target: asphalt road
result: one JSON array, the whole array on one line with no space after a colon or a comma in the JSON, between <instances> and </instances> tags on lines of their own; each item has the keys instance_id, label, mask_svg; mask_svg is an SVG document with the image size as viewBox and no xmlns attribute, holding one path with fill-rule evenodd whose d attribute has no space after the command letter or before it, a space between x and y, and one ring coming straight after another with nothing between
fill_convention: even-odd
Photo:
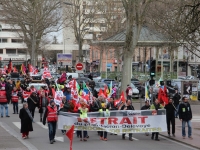
<instances>
[{"instance_id":1,"label":"asphalt road","mask_svg":"<svg viewBox=\"0 0 200 150\"><path fill-rule=\"evenodd\" d=\"M76 136L74 133L73 150L124 150L170 150L180 150L178 149L185 150L190 150L195 149L186 145L178 143L174 141L169 140L168 138L160 137L160 141L156 141L152 140L150 136L146 136L143 134L133 134L134 141L129 141L127 136L125 141L121 139L121 135L112 135L108 134L108 141L100 141L99 136L98 138L97 132L89 132L90 137L87 142L81 142ZM0 119L0 122L2 122L5 128L14 135L14 133L17 137L19 139L31 150L54 150L58 149L61 150L65 150L69 149L69 142L68 138L64 135L62 135L60 130L57 130L56 138L57 142L53 144L49 144L48 135L48 131L47 126L43 126L39 121L39 116L38 109L36 109L35 116L35 123L33 123L33 127L34 131L30 133L30 138L25 140L21 140L20 127L20 120L17 114L11 114L13 113L12 108L12 104L10 104L9 109L10 118L5 118L5 117ZM134 104L135 108L139 109L140 105L138 104ZM22 107L21 105L20 108Z\"/></svg>"}]
</instances>

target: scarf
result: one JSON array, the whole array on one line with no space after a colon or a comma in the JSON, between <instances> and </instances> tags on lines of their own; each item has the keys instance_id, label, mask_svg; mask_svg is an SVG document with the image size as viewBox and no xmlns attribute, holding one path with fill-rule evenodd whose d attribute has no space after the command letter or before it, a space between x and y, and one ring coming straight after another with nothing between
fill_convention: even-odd
<instances>
[{"instance_id":1,"label":"scarf","mask_svg":"<svg viewBox=\"0 0 200 150\"><path fill-rule=\"evenodd\" d=\"M31 119L34 123L33 118L28 108L26 109L25 109L30 119Z\"/></svg>"}]
</instances>

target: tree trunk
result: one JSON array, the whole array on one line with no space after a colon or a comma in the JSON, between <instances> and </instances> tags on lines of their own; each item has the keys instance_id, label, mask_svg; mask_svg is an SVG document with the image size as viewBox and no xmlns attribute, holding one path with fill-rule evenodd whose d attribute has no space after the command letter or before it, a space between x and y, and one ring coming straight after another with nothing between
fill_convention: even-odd
<instances>
[{"instance_id":1,"label":"tree trunk","mask_svg":"<svg viewBox=\"0 0 200 150\"><path fill-rule=\"evenodd\" d=\"M121 90L125 91L126 88L129 83L130 85L131 75L131 69L132 59L132 55L125 54L124 56L125 60L124 58L123 62L122 77L122 81Z\"/></svg>"}]
</instances>

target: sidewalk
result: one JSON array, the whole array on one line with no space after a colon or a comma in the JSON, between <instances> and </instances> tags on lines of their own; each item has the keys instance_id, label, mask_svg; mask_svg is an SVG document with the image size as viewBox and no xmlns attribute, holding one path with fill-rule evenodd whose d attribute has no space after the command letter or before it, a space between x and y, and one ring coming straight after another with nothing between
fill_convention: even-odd
<instances>
[{"instance_id":1,"label":"sidewalk","mask_svg":"<svg viewBox=\"0 0 200 150\"><path fill-rule=\"evenodd\" d=\"M160 133L160 135L164 136L165 137L172 139L170 140L175 140L175 141L183 143L191 146L195 148L200 149L200 127L198 122L192 122L192 135L193 139L192 140L188 138L188 129L186 125L186 137L187 138L183 139L182 134L182 128L181 121L177 118L176 117L175 135L177 137L172 137L172 133L170 138L167 133L167 132ZM171 127L170 130L172 129Z\"/></svg>"},{"instance_id":2,"label":"sidewalk","mask_svg":"<svg viewBox=\"0 0 200 150\"><path fill-rule=\"evenodd\" d=\"M16 138L3 128L1 124L0 125L0 150L6 150L4 149L9 150L27 150L29 149L25 146Z\"/></svg>"}]
</instances>

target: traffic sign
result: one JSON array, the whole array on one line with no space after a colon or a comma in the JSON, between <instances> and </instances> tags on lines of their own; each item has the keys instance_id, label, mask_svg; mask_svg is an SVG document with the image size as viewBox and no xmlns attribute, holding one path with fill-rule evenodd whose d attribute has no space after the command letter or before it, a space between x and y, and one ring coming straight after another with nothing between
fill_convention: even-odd
<instances>
[{"instance_id":1,"label":"traffic sign","mask_svg":"<svg viewBox=\"0 0 200 150\"><path fill-rule=\"evenodd\" d=\"M84 69L84 65L81 63L77 63L76 66L76 70L78 71L82 71Z\"/></svg>"}]
</instances>

